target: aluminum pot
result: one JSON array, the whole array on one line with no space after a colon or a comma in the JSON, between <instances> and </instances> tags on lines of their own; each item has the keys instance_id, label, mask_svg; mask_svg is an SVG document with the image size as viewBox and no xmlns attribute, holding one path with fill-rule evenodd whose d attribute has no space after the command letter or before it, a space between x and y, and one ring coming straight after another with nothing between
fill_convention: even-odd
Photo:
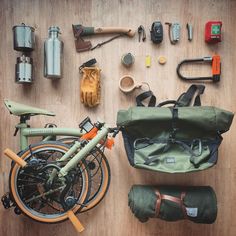
<instances>
[{"instance_id":1,"label":"aluminum pot","mask_svg":"<svg viewBox=\"0 0 236 236\"><path fill-rule=\"evenodd\" d=\"M35 32L34 34L35 29L33 27L25 25L23 22L21 25L19 25L13 26L12 31L13 29L13 34L14 50L19 51L26 52L30 52L34 50L35 46Z\"/></svg>"}]
</instances>

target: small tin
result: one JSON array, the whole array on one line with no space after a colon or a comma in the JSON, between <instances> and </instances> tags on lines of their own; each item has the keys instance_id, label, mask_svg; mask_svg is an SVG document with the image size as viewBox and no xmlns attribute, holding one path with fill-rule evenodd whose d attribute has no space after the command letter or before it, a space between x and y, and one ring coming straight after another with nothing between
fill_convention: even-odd
<instances>
[{"instance_id":1,"label":"small tin","mask_svg":"<svg viewBox=\"0 0 236 236\"><path fill-rule=\"evenodd\" d=\"M134 56L130 53L127 53L123 55L121 59L123 65L127 67L129 67L133 64L135 59L134 60Z\"/></svg>"}]
</instances>

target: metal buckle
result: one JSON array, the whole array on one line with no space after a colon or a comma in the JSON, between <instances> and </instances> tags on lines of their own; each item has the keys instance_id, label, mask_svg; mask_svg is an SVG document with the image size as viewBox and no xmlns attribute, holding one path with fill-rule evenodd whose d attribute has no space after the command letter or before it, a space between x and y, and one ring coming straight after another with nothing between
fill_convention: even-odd
<instances>
[{"instance_id":1,"label":"metal buckle","mask_svg":"<svg viewBox=\"0 0 236 236\"><path fill-rule=\"evenodd\" d=\"M202 153L202 143L200 139L194 139L191 144L191 149L196 157L201 155ZM198 146L198 152L197 155L194 151L194 147L195 147Z\"/></svg>"},{"instance_id":2,"label":"metal buckle","mask_svg":"<svg viewBox=\"0 0 236 236\"><path fill-rule=\"evenodd\" d=\"M148 138L143 138L139 139L136 139L134 142L133 146L135 150L141 149L146 147L150 145L150 139ZM142 144L141 147L137 147L138 144ZM146 142L144 145L143 142Z\"/></svg>"}]
</instances>

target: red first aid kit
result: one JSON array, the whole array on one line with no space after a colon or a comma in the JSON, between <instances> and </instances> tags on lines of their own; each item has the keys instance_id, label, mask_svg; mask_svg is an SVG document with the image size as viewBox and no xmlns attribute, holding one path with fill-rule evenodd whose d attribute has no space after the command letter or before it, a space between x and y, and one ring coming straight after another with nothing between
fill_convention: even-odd
<instances>
[{"instance_id":1,"label":"red first aid kit","mask_svg":"<svg viewBox=\"0 0 236 236\"><path fill-rule=\"evenodd\" d=\"M210 21L206 23L205 28L205 42L210 43L216 43L221 42L222 38L221 30L222 26L222 22L220 21Z\"/></svg>"}]
</instances>

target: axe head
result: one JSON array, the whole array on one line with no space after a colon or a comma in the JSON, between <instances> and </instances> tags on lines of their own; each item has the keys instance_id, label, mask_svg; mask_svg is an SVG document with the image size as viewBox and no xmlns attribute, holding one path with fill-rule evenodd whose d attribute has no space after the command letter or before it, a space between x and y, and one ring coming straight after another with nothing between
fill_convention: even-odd
<instances>
[{"instance_id":1,"label":"axe head","mask_svg":"<svg viewBox=\"0 0 236 236\"><path fill-rule=\"evenodd\" d=\"M72 27L75 39L75 43L76 51L79 52L87 51L91 49L92 47L92 45L90 41L84 41L82 37L81 36L81 35L83 31L83 26L81 25L72 25Z\"/></svg>"}]
</instances>

